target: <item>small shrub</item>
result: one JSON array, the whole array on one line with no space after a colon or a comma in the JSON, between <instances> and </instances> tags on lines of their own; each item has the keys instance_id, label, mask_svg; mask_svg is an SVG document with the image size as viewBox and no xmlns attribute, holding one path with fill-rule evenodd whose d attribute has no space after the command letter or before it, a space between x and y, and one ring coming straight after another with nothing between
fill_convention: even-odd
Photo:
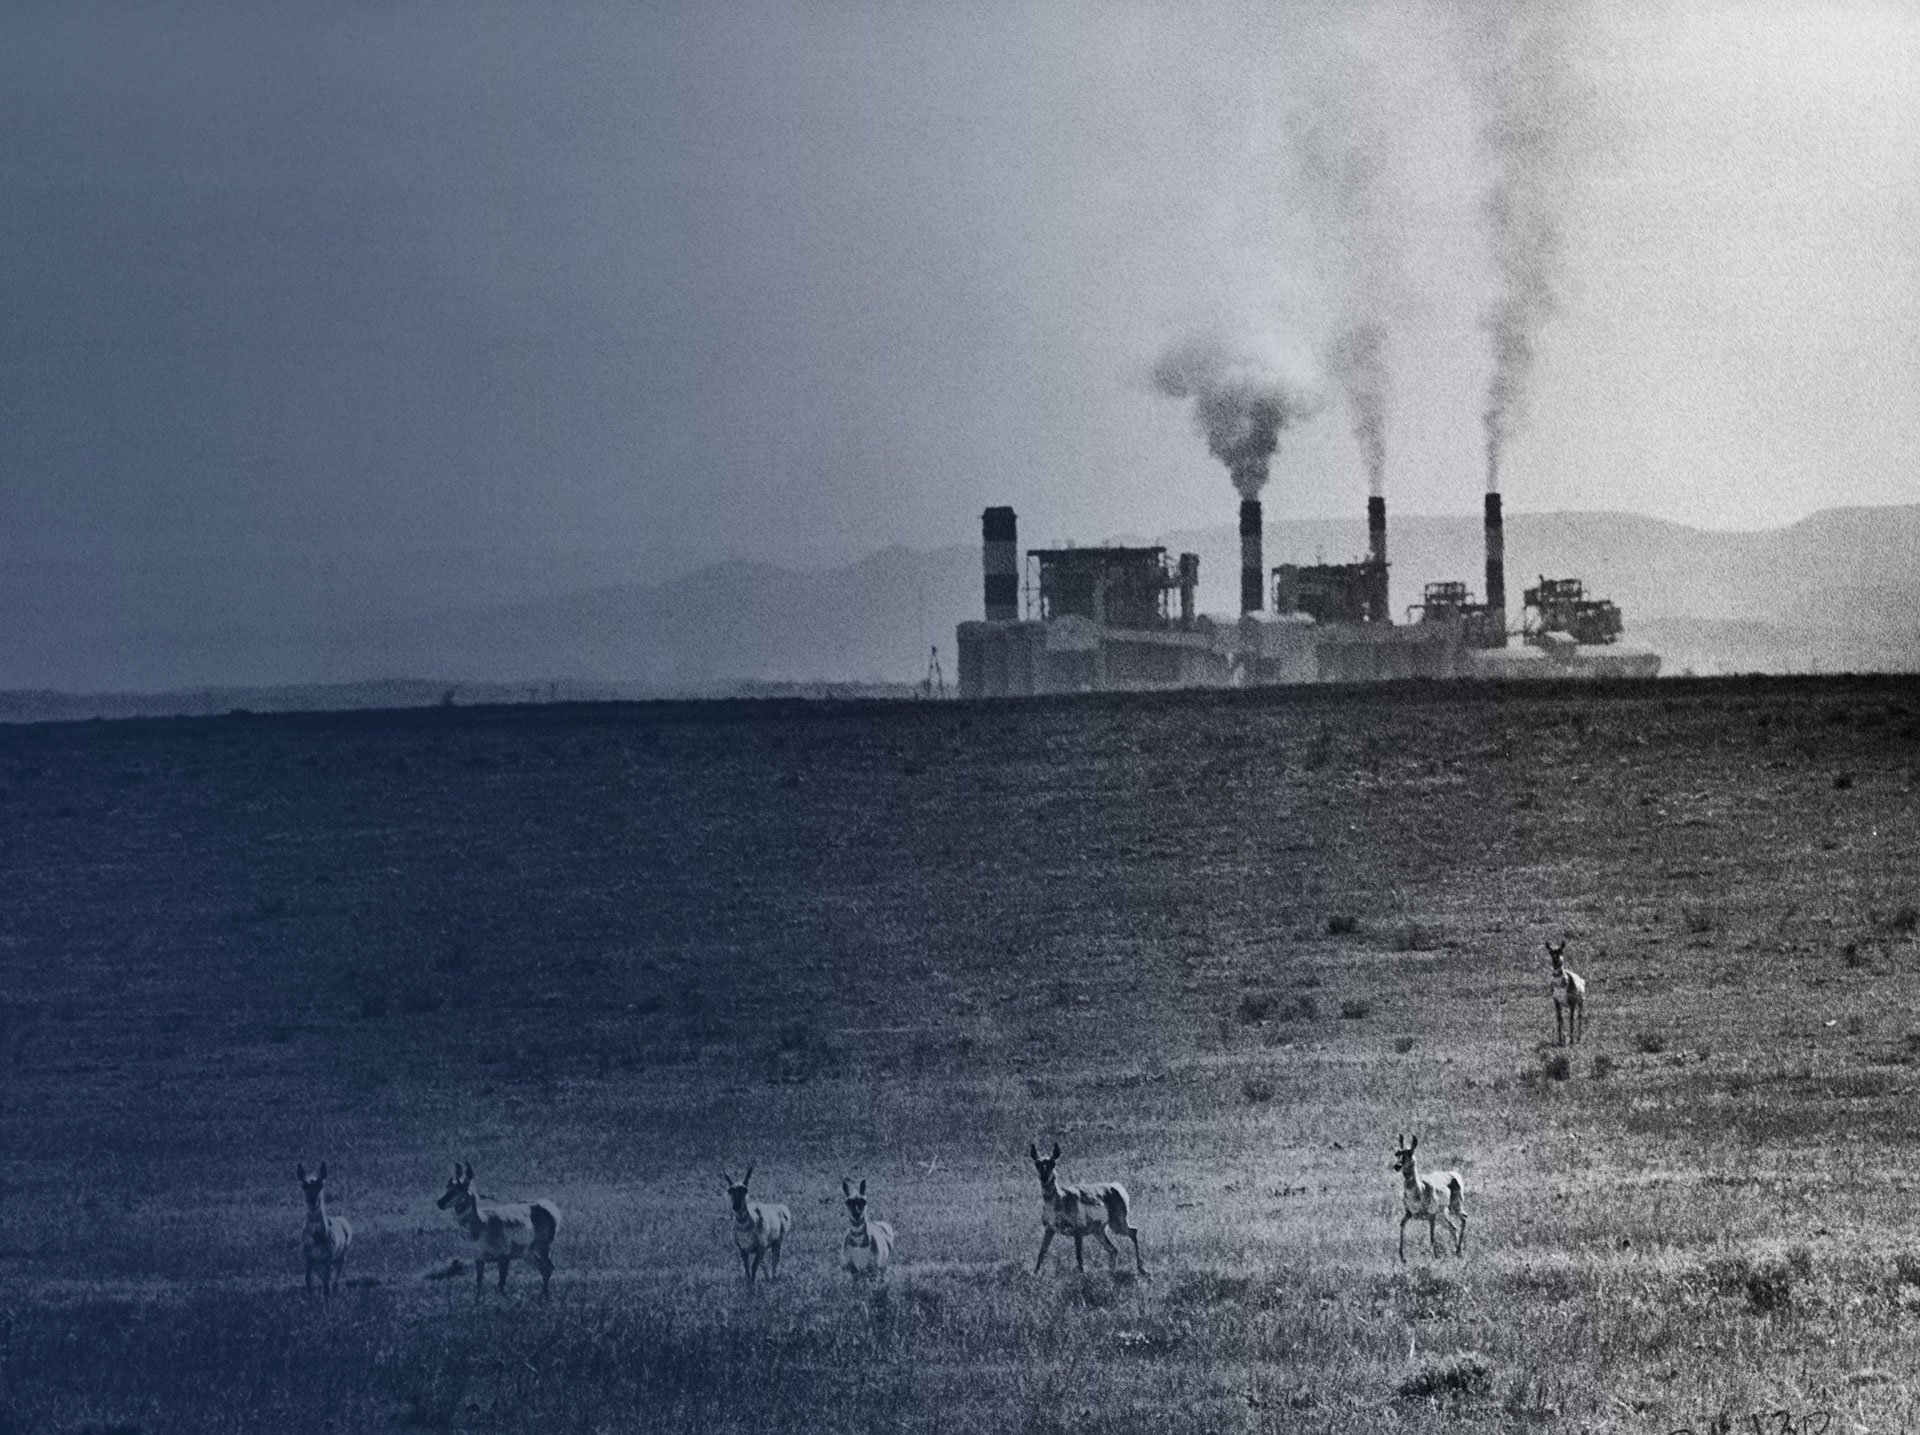
<instances>
[{"instance_id":1,"label":"small shrub","mask_svg":"<svg viewBox=\"0 0 1920 1435\"><path fill-rule=\"evenodd\" d=\"M1336 913L1328 916L1326 925L1329 935L1345 935L1354 933L1357 929L1358 921L1354 915L1346 913Z\"/></svg>"},{"instance_id":2,"label":"small shrub","mask_svg":"<svg viewBox=\"0 0 1920 1435\"><path fill-rule=\"evenodd\" d=\"M1848 1019L1846 1030L1849 1036L1858 1037L1864 1034L1866 1026L1864 1017L1856 1014Z\"/></svg>"},{"instance_id":3,"label":"small shrub","mask_svg":"<svg viewBox=\"0 0 1920 1435\"><path fill-rule=\"evenodd\" d=\"M1911 902L1899 907L1888 919L1887 924L1890 931L1903 934L1913 934L1920 925L1920 910Z\"/></svg>"},{"instance_id":4,"label":"small shrub","mask_svg":"<svg viewBox=\"0 0 1920 1435\"><path fill-rule=\"evenodd\" d=\"M236 914L235 921L249 924L266 922L284 918L291 910L289 900L283 896L260 897L248 909Z\"/></svg>"},{"instance_id":5,"label":"small shrub","mask_svg":"<svg viewBox=\"0 0 1920 1435\"><path fill-rule=\"evenodd\" d=\"M1271 1081L1263 1077L1250 1076L1243 1081L1242 1093L1248 1103L1257 1105L1269 1103L1275 1095L1275 1087Z\"/></svg>"},{"instance_id":6,"label":"small shrub","mask_svg":"<svg viewBox=\"0 0 1920 1435\"><path fill-rule=\"evenodd\" d=\"M1832 783L1835 790L1849 790L1853 785L1854 779L1851 773L1841 772L1834 775Z\"/></svg>"},{"instance_id":7,"label":"small shrub","mask_svg":"<svg viewBox=\"0 0 1920 1435\"><path fill-rule=\"evenodd\" d=\"M631 1005L634 1015L643 1016L657 1015L665 1009L665 999L655 990L642 995Z\"/></svg>"},{"instance_id":8,"label":"small shrub","mask_svg":"<svg viewBox=\"0 0 1920 1435\"><path fill-rule=\"evenodd\" d=\"M399 1009L403 1015L423 1015L439 1010L445 998L437 987L425 982L416 982L410 984L401 991L399 999Z\"/></svg>"},{"instance_id":9,"label":"small shrub","mask_svg":"<svg viewBox=\"0 0 1920 1435\"><path fill-rule=\"evenodd\" d=\"M1691 934L1700 935L1712 931L1716 924L1716 915L1710 907L1696 904L1691 904L1682 909L1682 918L1685 929Z\"/></svg>"},{"instance_id":10,"label":"small shrub","mask_svg":"<svg viewBox=\"0 0 1920 1435\"><path fill-rule=\"evenodd\" d=\"M1236 1015L1241 1024L1256 1025L1268 1019L1273 1013L1279 1001L1273 993L1246 993L1241 999L1236 1010Z\"/></svg>"},{"instance_id":11,"label":"small shrub","mask_svg":"<svg viewBox=\"0 0 1920 1435\"><path fill-rule=\"evenodd\" d=\"M1770 1312L1785 1309L1791 1304L1793 1280L1791 1273L1785 1264L1769 1264L1748 1271L1745 1281L1745 1292L1750 1306L1757 1312Z\"/></svg>"},{"instance_id":12,"label":"small shrub","mask_svg":"<svg viewBox=\"0 0 1920 1435\"><path fill-rule=\"evenodd\" d=\"M1607 1079L1612 1073L1615 1066L1613 1058L1604 1052L1596 1055L1593 1059L1591 1073L1594 1079Z\"/></svg>"},{"instance_id":13,"label":"small shrub","mask_svg":"<svg viewBox=\"0 0 1920 1435\"><path fill-rule=\"evenodd\" d=\"M1811 1275L1811 1253L1804 1247L1797 1247L1787 1258L1755 1261L1745 1256L1724 1257L1709 1263L1708 1278L1715 1290L1725 1295L1743 1295L1751 1309L1759 1313L1774 1313L1791 1307L1794 1283Z\"/></svg>"},{"instance_id":14,"label":"small shrub","mask_svg":"<svg viewBox=\"0 0 1920 1435\"><path fill-rule=\"evenodd\" d=\"M1393 949L1400 952L1431 950L1435 944L1431 934L1423 925L1417 922L1409 922L1395 931L1392 941Z\"/></svg>"},{"instance_id":15,"label":"small shrub","mask_svg":"<svg viewBox=\"0 0 1920 1435\"><path fill-rule=\"evenodd\" d=\"M1897 1254L1894 1260L1894 1280L1896 1285L1906 1285L1920 1287L1920 1258L1908 1253Z\"/></svg>"},{"instance_id":16,"label":"small shrub","mask_svg":"<svg viewBox=\"0 0 1920 1435\"><path fill-rule=\"evenodd\" d=\"M469 948L464 943L457 943L435 957L434 966L439 972L450 974L462 974L472 969L473 961Z\"/></svg>"},{"instance_id":17,"label":"small shrub","mask_svg":"<svg viewBox=\"0 0 1920 1435\"><path fill-rule=\"evenodd\" d=\"M1371 1002L1364 999L1347 999L1342 1002L1340 1008L1340 1015L1343 1019L1356 1020L1367 1018L1371 1011Z\"/></svg>"},{"instance_id":18,"label":"small shrub","mask_svg":"<svg viewBox=\"0 0 1920 1435\"><path fill-rule=\"evenodd\" d=\"M362 994L360 1001L360 1013L363 1019L377 1019L385 1017L389 1010L389 999L385 991L370 991Z\"/></svg>"},{"instance_id":19,"label":"small shrub","mask_svg":"<svg viewBox=\"0 0 1920 1435\"><path fill-rule=\"evenodd\" d=\"M1403 1398L1428 1398L1443 1395L1482 1395L1491 1392L1494 1378L1493 1365L1484 1355L1469 1351L1445 1357L1426 1357L1396 1385L1396 1393Z\"/></svg>"},{"instance_id":20,"label":"small shrub","mask_svg":"<svg viewBox=\"0 0 1920 1435\"><path fill-rule=\"evenodd\" d=\"M1397 1038L1394 1043L1394 1049L1396 1053L1405 1054L1411 1051L1416 1043L1413 1037L1404 1035Z\"/></svg>"},{"instance_id":21,"label":"small shrub","mask_svg":"<svg viewBox=\"0 0 1920 1435\"><path fill-rule=\"evenodd\" d=\"M846 1053L803 1020L783 1024L776 1033L770 1076L776 1082L803 1083L818 1077L837 1075L844 1067Z\"/></svg>"},{"instance_id":22,"label":"small shrub","mask_svg":"<svg viewBox=\"0 0 1920 1435\"><path fill-rule=\"evenodd\" d=\"M1544 1063L1545 1074L1551 1079L1557 1081L1566 1081L1571 1073L1571 1065L1570 1056L1562 1051L1548 1055Z\"/></svg>"},{"instance_id":23,"label":"small shrub","mask_svg":"<svg viewBox=\"0 0 1920 1435\"><path fill-rule=\"evenodd\" d=\"M1666 1038L1657 1031L1648 1030L1640 1033L1636 1039L1636 1047L1642 1054L1655 1055L1666 1050Z\"/></svg>"},{"instance_id":24,"label":"small shrub","mask_svg":"<svg viewBox=\"0 0 1920 1435\"><path fill-rule=\"evenodd\" d=\"M1845 965L1851 969L1857 969L1866 965L1866 958L1860 951L1857 943L1850 942L1844 948L1843 957Z\"/></svg>"},{"instance_id":25,"label":"small shrub","mask_svg":"<svg viewBox=\"0 0 1920 1435\"><path fill-rule=\"evenodd\" d=\"M1286 1021L1301 1021L1310 1022L1318 1019L1319 1011L1316 999L1308 993L1293 993L1279 1012L1279 1019Z\"/></svg>"}]
</instances>

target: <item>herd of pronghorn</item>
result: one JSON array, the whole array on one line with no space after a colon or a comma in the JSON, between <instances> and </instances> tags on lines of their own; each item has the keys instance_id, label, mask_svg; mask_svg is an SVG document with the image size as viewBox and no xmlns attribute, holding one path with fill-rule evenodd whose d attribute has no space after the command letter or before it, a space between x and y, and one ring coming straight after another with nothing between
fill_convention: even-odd
<instances>
[{"instance_id":1,"label":"herd of pronghorn","mask_svg":"<svg viewBox=\"0 0 1920 1435\"><path fill-rule=\"evenodd\" d=\"M499 1289L505 1291L510 1261L529 1257L541 1273L543 1298L548 1292L554 1267L550 1249L562 1223L558 1206L548 1199L512 1204L482 1204L472 1189L473 1166L457 1164L437 1204L479 1248L475 1258L476 1298L483 1294L488 1265L497 1265ZM1040 1182L1042 1238L1034 1273L1042 1269L1056 1234L1073 1238L1076 1266L1084 1270L1083 1243L1090 1235L1104 1243L1112 1266L1121 1258L1115 1235L1131 1240L1137 1273L1147 1275L1125 1187L1116 1182L1074 1186L1061 1185L1056 1175L1061 1149L1056 1142L1046 1157L1030 1142L1029 1155ZM1398 1137L1392 1169L1401 1175L1403 1212L1399 1230L1399 1258L1405 1263L1405 1228L1410 1221L1426 1220L1433 1254L1442 1254L1436 1226L1444 1224L1455 1239L1455 1257L1462 1256L1466 1224L1463 1178L1453 1170L1420 1174L1416 1165L1417 1135ZM777 1278L782 1248L794 1222L788 1205L749 1199L752 1165L739 1180L721 1173L732 1211L734 1243L750 1285L765 1263L769 1279ZM342 1274L353 1235L349 1221L327 1212L324 1189L328 1168L323 1161L311 1178L301 1164L295 1171L307 1204L302 1244L309 1293L317 1271L327 1299ZM856 1279L883 1276L891 1261L895 1233L889 1223L867 1218L867 1181L844 1178L840 1186L850 1222L841 1245L841 1267ZM1586 981L1563 964L1564 943L1547 942L1558 1045L1577 1042L1584 1027Z\"/></svg>"}]
</instances>

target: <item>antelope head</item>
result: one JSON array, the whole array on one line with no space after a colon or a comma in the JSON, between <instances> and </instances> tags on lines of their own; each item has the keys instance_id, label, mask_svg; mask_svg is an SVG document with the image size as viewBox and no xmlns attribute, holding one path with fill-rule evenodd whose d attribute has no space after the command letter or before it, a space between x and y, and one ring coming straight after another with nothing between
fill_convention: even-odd
<instances>
[{"instance_id":1,"label":"antelope head","mask_svg":"<svg viewBox=\"0 0 1920 1435\"><path fill-rule=\"evenodd\" d=\"M1051 1155L1044 1158L1038 1153L1037 1145L1030 1143L1029 1154L1039 1176L1043 1192L1051 1187L1056 1166L1061 1154L1061 1149L1057 1142L1052 1147Z\"/></svg>"},{"instance_id":2,"label":"antelope head","mask_svg":"<svg viewBox=\"0 0 1920 1435\"><path fill-rule=\"evenodd\" d=\"M296 1178L301 1186L310 1212L318 1212L323 1189L327 1176L327 1164L322 1161L314 1177L308 1178L303 1163L296 1166Z\"/></svg>"},{"instance_id":3,"label":"antelope head","mask_svg":"<svg viewBox=\"0 0 1920 1435\"><path fill-rule=\"evenodd\" d=\"M1545 942L1545 948L1549 956L1553 972L1558 975L1562 972L1565 944L1563 940L1557 943L1550 941Z\"/></svg>"},{"instance_id":4,"label":"antelope head","mask_svg":"<svg viewBox=\"0 0 1920 1435\"><path fill-rule=\"evenodd\" d=\"M1397 1150L1390 1168L1404 1176L1411 1174L1414 1166L1414 1154L1418 1139L1417 1134L1410 1139L1403 1135L1397 1137Z\"/></svg>"},{"instance_id":5,"label":"antelope head","mask_svg":"<svg viewBox=\"0 0 1920 1435\"><path fill-rule=\"evenodd\" d=\"M730 1174L722 1172L722 1179L736 1217L743 1217L747 1214L748 1192L753 1166L749 1165L744 1175L736 1182Z\"/></svg>"},{"instance_id":6,"label":"antelope head","mask_svg":"<svg viewBox=\"0 0 1920 1435\"><path fill-rule=\"evenodd\" d=\"M850 1178L843 1178L842 1186L851 1226L858 1227L864 1224L867 1199L865 1194L867 1181L863 1178L855 1191Z\"/></svg>"},{"instance_id":7,"label":"antelope head","mask_svg":"<svg viewBox=\"0 0 1920 1435\"><path fill-rule=\"evenodd\" d=\"M436 1207L444 1210L464 1198L471 1199L470 1190L474 1172L470 1162L466 1166L463 1173L460 1163L456 1162L446 1188L441 1197L436 1201Z\"/></svg>"}]
</instances>

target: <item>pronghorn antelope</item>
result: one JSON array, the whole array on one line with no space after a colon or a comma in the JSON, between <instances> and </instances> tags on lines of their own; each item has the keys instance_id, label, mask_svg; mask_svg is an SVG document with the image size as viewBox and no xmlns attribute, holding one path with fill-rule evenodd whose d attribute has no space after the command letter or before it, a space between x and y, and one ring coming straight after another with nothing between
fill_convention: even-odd
<instances>
[{"instance_id":1,"label":"pronghorn antelope","mask_svg":"<svg viewBox=\"0 0 1920 1435\"><path fill-rule=\"evenodd\" d=\"M764 1258L768 1263L770 1279L777 1277L782 1244L791 1228L793 1216L785 1204L750 1202L747 1198L753 1167L749 1165L744 1176L737 1182L726 1172L721 1173L733 1211L735 1244L740 1256L747 1279L752 1283Z\"/></svg>"},{"instance_id":2,"label":"pronghorn antelope","mask_svg":"<svg viewBox=\"0 0 1920 1435\"><path fill-rule=\"evenodd\" d=\"M1435 1255L1440 1254L1435 1222L1444 1223L1456 1237L1456 1256L1461 1254L1467 1219L1462 1202L1464 1186L1461 1177L1455 1171L1440 1171L1423 1178L1416 1173L1415 1151L1418 1139L1416 1134L1410 1139L1400 1136L1392 1168L1403 1175L1403 1216L1400 1227L1400 1260L1405 1263L1404 1236L1407 1223L1414 1219L1425 1219L1429 1225L1430 1242ZM1449 1214L1460 1219L1457 1231Z\"/></svg>"},{"instance_id":3,"label":"pronghorn antelope","mask_svg":"<svg viewBox=\"0 0 1920 1435\"><path fill-rule=\"evenodd\" d=\"M1129 1199L1124 1187L1116 1183L1063 1188L1056 1181L1055 1171L1061 1152L1056 1142L1049 1157L1041 1158L1035 1145L1030 1143L1029 1154L1039 1176L1041 1189L1043 1237L1035 1269L1036 1275L1044 1264L1050 1244L1057 1233L1073 1237L1077 1268L1084 1271L1083 1242L1088 1235L1097 1235L1109 1252L1111 1265L1117 1265L1120 1252L1108 1231L1129 1237L1133 1244L1138 1274L1147 1275L1141 1256L1137 1229L1129 1223Z\"/></svg>"},{"instance_id":4,"label":"pronghorn antelope","mask_svg":"<svg viewBox=\"0 0 1920 1435\"><path fill-rule=\"evenodd\" d=\"M304 1193L307 1209L302 1241L302 1248L305 1261L305 1288L311 1294L316 1265L320 1270L324 1297L330 1300L333 1287L342 1274L348 1250L352 1240L352 1228L345 1218L327 1215L323 1185L328 1175L326 1163L322 1161L314 1177L308 1178L303 1163L296 1166L296 1178Z\"/></svg>"},{"instance_id":5,"label":"pronghorn antelope","mask_svg":"<svg viewBox=\"0 0 1920 1435\"><path fill-rule=\"evenodd\" d=\"M892 1227L886 1222L867 1220L866 1180L862 1178L856 1192L850 1178L843 1178L843 1191L851 1225L842 1242L842 1267L856 1278L883 1275L889 1266L894 1237Z\"/></svg>"},{"instance_id":6,"label":"pronghorn antelope","mask_svg":"<svg viewBox=\"0 0 1920 1435\"><path fill-rule=\"evenodd\" d=\"M1549 941L1544 944L1550 958L1552 974L1550 986L1556 1018L1556 1044L1574 1044L1584 1029L1585 980L1563 965L1564 940L1558 943Z\"/></svg>"},{"instance_id":7,"label":"pronghorn antelope","mask_svg":"<svg viewBox=\"0 0 1920 1435\"><path fill-rule=\"evenodd\" d=\"M542 1298L547 1297L554 1267L549 1250L562 1220L556 1204L547 1198L524 1204L480 1205L472 1191L474 1170L469 1162L463 1171L458 1162L436 1207L448 1210L469 1239L481 1244L475 1259L476 1299L483 1293L487 1265L497 1261L499 1269L498 1288L504 1293L511 1258L530 1255L542 1274Z\"/></svg>"}]
</instances>

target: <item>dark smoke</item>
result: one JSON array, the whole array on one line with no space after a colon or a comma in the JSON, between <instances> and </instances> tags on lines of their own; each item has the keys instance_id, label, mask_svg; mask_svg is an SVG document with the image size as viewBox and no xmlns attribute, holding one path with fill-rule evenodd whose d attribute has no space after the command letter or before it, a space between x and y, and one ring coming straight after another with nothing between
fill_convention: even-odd
<instances>
[{"instance_id":1,"label":"dark smoke","mask_svg":"<svg viewBox=\"0 0 1920 1435\"><path fill-rule=\"evenodd\" d=\"M1243 499L1255 499L1269 478L1269 464L1281 431L1313 413L1319 405L1315 386L1301 366L1289 364L1246 343L1237 343L1215 336L1190 336L1171 345L1153 366L1155 388L1170 397L1194 400L1195 426L1208 443L1210 451L1228 467L1234 485Z\"/></svg>"},{"instance_id":2,"label":"dark smoke","mask_svg":"<svg viewBox=\"0 0 1920 1435\"><path fill-rule=\"evenodd\" d=\"M1563 5L1515 6L1496 0L1478 12L1469 71L1485 111L1479 134L1495 168L1482 202L1499 292L1482 320L1492 340L1493 367L1483 419L1486 434L1488 492L1497 491L1502 450L1524 421L1540 333L1556 310L1556 284L1565 239L1562 218L1576 157L1571 137L1586 108L1584 90L1570 56L1571 7Z\"/></svg>"}]
</instances>

